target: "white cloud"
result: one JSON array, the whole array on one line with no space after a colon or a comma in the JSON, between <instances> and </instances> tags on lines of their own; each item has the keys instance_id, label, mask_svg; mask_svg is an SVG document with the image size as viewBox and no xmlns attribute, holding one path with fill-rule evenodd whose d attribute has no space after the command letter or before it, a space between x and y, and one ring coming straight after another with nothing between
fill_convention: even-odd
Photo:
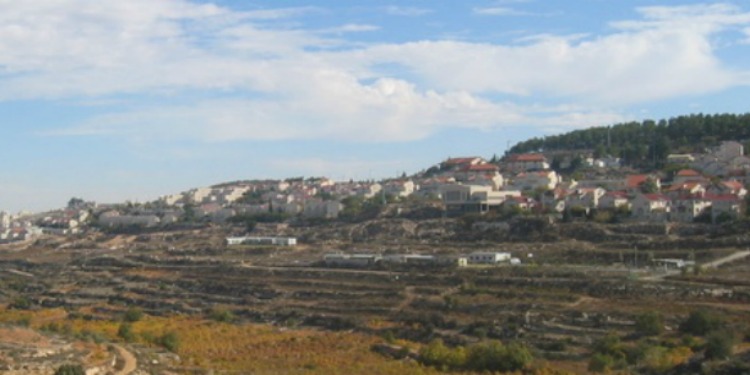
<instances>
[{"instance_id":1,"label":"white cloud","mask_svg":"<svg viewBox=\"0 0 750 375\"><path fill-rule=\"evenodd\" d=\"M509 7L502 7L496 6L494 7L474 8L473 11L474 13L479 15L500 16L517 16L530 15L530 13L524 11L520 11Z\"/></svg>"},{"instance_id":2,"label":"white cloud","mask_svg":"<svg viewBox=\"0 0 750 375\"><path fill-rule=\"evenodd\" d=\"M325 33L330 33L337 34L355 32L365 32L376 31L380 29L380 27L374 25L364 24L357 24L353 23L351 24L347 24L337 27L325 29L320 32Z\"/></svg>"},{"instance_id":3,"label":"white cloud","mask_svg":"<svg viewBox=\"0 0 750 375\"><path fill-rule=\"evenodd\" d=\"M384 8L386 13L391 15L400 16L419 16L427 14L432 13L432 9L413 7L396 6L392 5Z\"/></svg>"},{"instance_id":4,"label":"white cloud","mask_svg":"<svg viewBox=\"0 0 750 375\"><path fill-rule=\"evenodd\" d=\"M746 81L749 73L726 68L715 54L712 37L728 27L748 31L750 14L728 5L638 8L642 19L612 23L614 32L599 36L543 36L510 45L435 40L397 44L362 45L343 38L343 34L377 30L377 26L354 23L332 28L312 30L256 20L272 20L314 12L318 8L291 8L244 12L181 0L136 0L125 2L105 2L90 0L38 0L33 3L0 1L0 100L46 98L103 99L124 93L181 98L182 92L199 92L190 104L136 109L98 116L57 134L114 135L146 139L184 137L214 141L242 139L336 139L378 141L403 141L419 139L445 128L493 129L520 124L547 127L597 125L623 118L619 109L631 104L718 91ZM391 14L418 15L427 10L415 8L385 7ZM388 76L375 73L384 64L404 67ZM489 13L509 13L499 2L496 7L477 9ZM520 105L515 100L527 102L533 97L540 104ZM212 99L212 93L220 93L229 99ZM558 103L580 103L575 106L562 106ZM502 93L504 100L490 99Z\"/></svg>"},{"instance_id":5,"label":"white cloud","mask_svg":"<svg viewBox=\"0 0 750 375\"><path fill-rule=\"evenodd\" d=\"M411 165L412 161L396 160L388 160L370 161L357 159L343 160L333 160L321 158L291 158L289 159L275 159L269 161L270 167L275 170L284 171L284 176L327 176L335 180L343 181L351 179L358 180L381 179L379 178L391 177L396 173L406 170L414 170L423 166L421 165ZM335 171L334 175L330 174Z\"/></svg>"}]
</instances>

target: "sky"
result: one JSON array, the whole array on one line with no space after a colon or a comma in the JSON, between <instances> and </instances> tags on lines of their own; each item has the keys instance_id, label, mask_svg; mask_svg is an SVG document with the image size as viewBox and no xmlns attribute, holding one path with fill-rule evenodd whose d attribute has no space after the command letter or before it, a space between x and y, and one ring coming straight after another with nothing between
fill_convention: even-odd
<instances>
[{"instance_id":1,"label":"sky","mask_svg":"<svg viewBox=\"0 0 750 375\"><path fill-rule=\"evenodd\" d=\"M585 0L350 1L50 0L19 1L0 0L0 151L0 211L45 210L64 206L72 196L100 202L149 201L163 195L222 182L249 179L324 176L337 180L377 179L415 173L449 157L502 155L509 145L529 138L634 120L658 119L694 113L747 113L750 94L750 2L729 2Z\"/></svg>"}]
</instances>

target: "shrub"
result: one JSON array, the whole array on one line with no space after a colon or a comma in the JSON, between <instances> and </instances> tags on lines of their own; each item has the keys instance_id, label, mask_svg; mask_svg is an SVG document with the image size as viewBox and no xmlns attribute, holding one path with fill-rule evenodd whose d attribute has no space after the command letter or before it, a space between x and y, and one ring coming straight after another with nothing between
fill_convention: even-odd
<instances>
[{"instance_id":1,"label":"shrub","mask_svg":"<svg viewBox=\"0 0 750 375\"><path fill-rule=\"evenodd\" d=\"M209 318L218 322L230 323L234 321L235 317L233 313L229 310L216 308L212 310L209 314Z\"/></svg>"},{"instance_id":2,"label":"shrub","mask_svg":"<svg viewBox=\"0 0 750 375\"><path fill-rule=\"evenodd\" d=\"M655 336L661 334L664 330L664 321L663 317L660 313L656 312L648 312L640 315L636 317L635 321L635 325L636 331L640 334L644 336Z\"/></svg>"},{"instance_id":3,"label":"shrub","mask_svg":"<svg viewBox=\"0 0 750 375\"><path fill-rule=\"evenodd\" d=\"M707 336L705 351L705 357L709 359L725 359L732 355L734 343L734 338L733 334L729 332L716 331Z\"/></svg>"},{"instance_id":4,"label":"shrub","mask_svg":"<svg viewBox=\"0 0 750 375\"><path fill-rule=\"evenodd\" d=\"M118 329L117 336L129 342L134 341L136 337L135 334L132 329L132 325L130 323L124 322L125 323L121 323Z\"/></svg>"},{"instance_id":5,"label":"shrub","mask_svg":"<svg viewBox=\"0 0 750 375\"><path fill-rule=\"evenodd\" d=\"M54 375L85 375L85 370L81 365L75 364L63 364L55 371Z\"/></svg>"},{"instance_id":6,"label":"shrub","mask_svg":"<svg viewBox=\"0 0 750 375\"><path fill-rule=\"evenodd\" d=\"M178 335L174 332L168 332L158 338L159 344L168 350L176 353L179 349L180 343Z\"/></svg>"},{"instance_id":7,"label":"shrub","mask_svg":"<svg viewBox=\"0 0 750 375\"><path fill-rule=\"evenodd\" d=\"M123 317L123 320L127 322L136 322L142 319L143 315L143 311L139 308L135 307L130 307L125 313Z\"/></svg>"},{"instance_id":8,"label":"shrub","mask_svg":"<svg viewBox=\"0 0 750 375\"><path fill-rule=\"evenodd\" d=\"M605 354L599 353L595 353L591 358L588 365L588 370L592 372L602 373L607 372L611 370L615 367L616 360L612 356Z\"/></svg>"},{"instance_id":9,"label":"shrub","mask_svg":"<svg viewBox=\"0 0 750 375\"><path fill-rule=\"evenodd\" d=\"M443 341L439 339L434 339L427 346L423 347L419 354L419 359L423 364L443 369L458 369L464 366L466 359L465 351L461 347L453 349L449 348L444 345Z\"/></svg>"},{"instance_id":10,"label":"shrub","mask_svg":"<svg viewBox=\"0 0 750 375\"><path fill-rule=\"evenodd\" d=\"M680 332L694 335L703 336L722 327L725 323L723 318L713 313L702 310L691 312L689 316L679 327Z\"/></svg>"}]
</instances>

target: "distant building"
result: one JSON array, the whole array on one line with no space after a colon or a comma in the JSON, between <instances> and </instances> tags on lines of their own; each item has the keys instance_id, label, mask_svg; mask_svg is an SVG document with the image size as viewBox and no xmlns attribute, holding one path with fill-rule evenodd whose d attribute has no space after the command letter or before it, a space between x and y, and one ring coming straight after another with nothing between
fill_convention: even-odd
<instances>
[{"instance_id":1,"label":"distant building","mask_svg":"<svg viewBox=\"0 0 750 375\"><path fill-rule=\"evenodd\" d=\"M510 261L511 257L511 253L499 252L475 252L468 255L468 262L472 264L495 264Z\"/></svg>"},{"instance_id":2,"label":"distant building","mask_svg":"<svg viewBox=\"0 0 750 375\"><path fill-rule=\"evenodd\" d=\"M297 239L292 237L258 237L246 236L244 237L230 237L226 238L226 244L230 246L239 245L262 245L285 246L297 246Z\"/></svg>"},{"instance_id":3,"label":"distant building","mask_svg":"<svg viewBox=\"0 0 750 375\"><path fill-rule=\"evenodd\" d=\"M515 173L532 171L545 170L550 168L549 162L543 154L535 153L529 154L515 154L507 156L501 163L501 166L504 171Z\"/></svg>"}]
</instances>

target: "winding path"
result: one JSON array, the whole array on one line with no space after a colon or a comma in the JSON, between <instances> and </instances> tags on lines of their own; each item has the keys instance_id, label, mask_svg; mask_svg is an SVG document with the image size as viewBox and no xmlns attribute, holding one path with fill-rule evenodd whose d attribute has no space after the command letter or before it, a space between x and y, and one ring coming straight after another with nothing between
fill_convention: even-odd
<instances>
[{"instance_id":1,"label":"winding path","mask_svg":"<svg viewBox=\"0 0 750 375\"><path fill-rule=\"evenodd\" d=\"M121 346L119 345L113 344L113 346L117 352L117 355L122 359L124 364L122 369L115 372L115 375L128 375L134 372L137 368L137 360L133 354Z\"/></svg>"}]
</instances>

